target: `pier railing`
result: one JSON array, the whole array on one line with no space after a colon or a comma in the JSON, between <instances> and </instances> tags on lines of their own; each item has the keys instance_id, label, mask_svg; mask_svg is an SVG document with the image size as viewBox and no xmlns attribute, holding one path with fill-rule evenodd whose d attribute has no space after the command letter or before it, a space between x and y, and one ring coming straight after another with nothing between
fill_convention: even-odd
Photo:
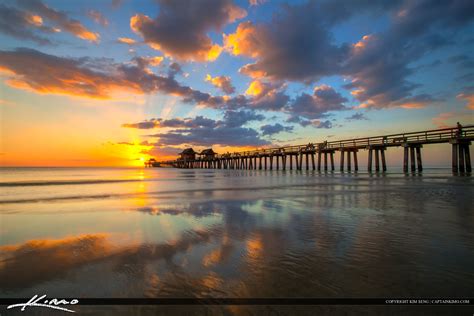
<instances>
[{"instance_id":1,"label":"pier railing","mask_svg":"<svg viewBox=\"0 0 474 316\"><path fill-rule=\"evenodd\" d=\"M452 139L461 138L474 139L474 125L463 126L461 130L456 127L414 132L392 134L376 136L322 142L318 143L312 143L301 145L295 145L280 147L265 148L248 151L236 152L217 155L218 158L240 157L274 155L295 153L310 151L314 151L331 149L336 150L352 148L365 148L371 146L376 146L380 145L389 147L394 146L401 146L407 143L419 143L423 144L448 142Z\"/></svg>"}]
</instances>

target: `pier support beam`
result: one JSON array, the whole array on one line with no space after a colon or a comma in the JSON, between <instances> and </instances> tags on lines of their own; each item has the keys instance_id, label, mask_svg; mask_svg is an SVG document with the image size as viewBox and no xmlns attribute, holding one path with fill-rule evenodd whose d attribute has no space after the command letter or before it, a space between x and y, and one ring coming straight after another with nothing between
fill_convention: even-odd
<instances>
[{"instance_id":1,"label":"pier support beam","mask_svg":"<svg viewBox=\"0 0 474 316\"><path fill-rule=\"evenodd\" d=\"M321 171L321 160L322 156L321 158L322 154L321 151L318 151L318 163L317 170L320 171Z\"/></svg>"},{"instance_id":2,"label":"pier support beam","mask_svg":"<svg viewBox=\"0 0 474 316\"><path fill-rule=\"evenodd\" d=\"M408 166L410 163L410 168L411 172L414 172L418 170L420 173L423 169L422 164L421 150L422 146L421 144L405 144L403 145L404 149L404 153L403 170L406 174L408 171Z\"/></svg>"},{"instance_id":3,"label":"pier support beam","mask_svg":"<svg viewBox=\"0 0 474 316\"><path fill-rule=\"evenodd\" d=\"M343 172L344 170L344 151L345 150L341 149L341 154L340 167L340 171Z\"/></svg>"},{"instance_id":4,"label":"pier support beam","mask_svg":"<svg viewBox=\"0 0 474 316\"><path fill-rule=\"evenodd\" d=\"M449 142L452 144L452 169L453 173L471 173L472 171L470 153L470 146L471 142L467 140L458 139L454 139Z\"/></svg>"},{"instance_id":5,"label":"pier support beam","mask_svg":"<svg viewBox=\"0 0 474 316\"><path fill-rule=\"evenodd\" d=\"M385 157L385 153L386 147L382 145L383 146L380 145L376 146L371 146L367 148L369 150L368 159L368 172L372 172L373 161L375 158L375 170L376 172L380 172L380 163L382 166L382 170L383 172L387 171L386 161Z\"/></svg>"},{"instance_id":6,"label":"pier support beam","mask_svg":"<svg viewBox=\"0 0 474 316\"><path fill-rule=\"evenodd\" d=\"M325 152L324 153L324 170L327 171L328 169L328 163L327 154L329 153Z\"/></svg>"},{"instance_id":7,"label":"pier support beam","mask_svg":"<svg viewBox=\"0 0 474 316\"><path fill-rule=\"evenodd\" d=\"M336 170L335 169L334 158L334 151L330 152L331 170L332 171Z\"/></svg>"},{"instance_id":8,"label":"pier support beam","mask_svg":"<svg viewBox=\"0 0 474 316\"><path fill-rule=\"evenodd\" d=\"M358 162L357 155L357 151L354 151L354 170L357 171L358 171Z\"/></svg>"},{"instance_id":9,"label":"pier support beam","mask_svg":"<svg viewBox=\"0 0 474 316\"><path fill-rule=\"evenodd\" d=\"M373 149L371 148L369 148L368 159L368 169L367 167L368 172L371 172L372 170L372 161Z\"/></svg>"}]
</instances>

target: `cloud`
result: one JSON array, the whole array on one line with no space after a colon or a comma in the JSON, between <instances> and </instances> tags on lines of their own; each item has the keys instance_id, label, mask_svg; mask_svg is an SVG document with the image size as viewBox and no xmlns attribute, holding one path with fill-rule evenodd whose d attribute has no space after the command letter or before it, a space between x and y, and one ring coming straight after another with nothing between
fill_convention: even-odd
<instances>
[{"instance_id":1,"label":"cloud","mask_svg":"<svg viewBox=\"0 0 474 316\"><path fill-rule=\"evenodd\" d=\"M99 34L93 32L88 29L77 20L69 18L65 12L55 10L49 7L45 4L39 0L30 0L26 1L18 1L17 3L26 9L36 13L44 18L48 19L49 21L57 26L62 30L64 30L76 36L77 37L91 42L98 43L100 38Z\"/></svg>"},{"instance_id":2,"label":"cloud","mask_svg":"<svg viewBox=\"0 0 474 316\"><path fill-rule=\"evenodd\" d=\"M347 110L348 108L344 105L347 99L337 92L332 87L325 85L315 86L313 95L303 93L296 98L285 110L293 117L302 117L305 119L294 118L290 121L301 123L304 126L309 125L307 120L323 118L327 116L329 112Z\"/></svg>"},{"instance_id":3,"label":"cloud","mask_svg":"<svg viewBox=\"0 0 474 316\"><path fill-rule=\"evenodd\" d=\"M137 44L136 40L129 38L123 37L119 37L117 40L118 44L119 43L130 45L134 45Z\"/></svg>"},{"instance_id":4,"label":"cloud","mask_svg":"<svg viewBox=\"0 0 474 316\"><path fill-rule=\"evenodd\" d=\"M414 1L335 1L308 2L304 4L292 5L282 5L279 11L268 22L260 23L246 22L240 23L235 32L224 36L224 47L231 54L255 59L255 61L242 67L240 72L253 78L276 80L288 80L308 83L313 82L325 76L341 75L351 81L345 87L350 90L354 98L360 102L362 107L381 108L395 107L418 108L441 100L429 94L418 92L423 85L410 82L409 78L416 71L410 65L430 52L442 47L454 44L453 35L459 30L466 27L474 19L474 1L430 1L426 0ZM364 13L367 17L385 14L389 19L388 27L378 33L364 35L359 42L336 44L333 40L331 32L343 22L358 14ZM462 59L465 64L470 65L470 61Z\"/></svg>"},{"instance_id":5,"label":"cloud","mask_svg":"<svg viewBox=\"0 0 474 316\"><path fill-rule=\"evenodd\" d=\"M259 121L264 119L263 115L257 114L252 111L240 110L242 111L229 111L225 112L223 120L215 120L199 116L192 118L175 118L166 120L159 118L155 118L136 123L126 123L121 127L142 129L163 128L173 128L170 130L147 136L158 137L158 142L154 145L159 147L168 146L178 146L187 145L206 146L217 145L240 146L257 146L269 144L269 142L262 139L257 131L251 128L241 127L251 121Z\"/></svg>"},{"instance_id":6,"label":"cloud","mask_svg":"<svg viewBox=\"0 0 474 316\"><path fill-rule=\"evenodd\" d=\"M113 99L113 93L127 92L136 94L153 93L161 93L181 97L184 103L202 104L212 107L221 107L224 103L224 97L214 97L207 93L202 92L180 84L172 77L159 76L152 73L147 67L155 62L155 58L134 58L131 63L116 63L112 60L107 58L97 59L85 57L79 58L69 58L59 57L43 53L32 49L20 48L13 51L0 51L0 68L7 78L7 84L15 88L32 91L43 94L55 94L100 99Z\"/></svg>"},{"instance_id":7,"label":"cloud","mask_svg":"<svg viewBox=\"0 0 474 316\"><path fill-rule=\"evenodd\" d=\"M282 6L269 23L255 24L248 22L244 22L239 25L235 33L224 35L224 45L227 51L234 55L241 55L257 59L255 63L245 65L239 70L244 74L256 78L266 77L271 79L313 82L324 76L337 73L347 49L343 46L338 46L334 44L327 27L323 22L319 8L313 1L306 4L293 6L289 5Z\"/></svg>"},{"instance_id":8,"label":"cloud","mask_svg":"<svg viewBox=\"0 0 474 316\"><path fill-rule=\"evenodd\" d=\"M172 128L190 128L207 127L211 128L217 126L219 122L211 119L206 118L202 116L197 116L194 118L186 118L182 119L178 118L169 119L165 120L160 118L154 118L140 122L136 123L127 123L122 125L122 127L129 128L146 129L171 127Z\"/></svg>"},{"instance_id":9,"label":"cloud","mask_svg":"<svg viewBox=\"0 0 474 316\"><path fill-rule=\"evenodd\" d=\"M165 146L154 146L153 144L153 147L149 149L145 149L140 153L145 154L155 157L175 157L184 149L180 148Z\"/></svg>"},{"instance_id":10,"label":"cloud","mask_svg":"<svg viewBox=\"0 0 474 316\"><path fill-rule=\"evenodd\" d=\"M246 15L246 11L233 4L231 0L170 1L159 0L160 10L158 16L154 19L142 14L137 14L131 18L130 23L131 29L142 36L145 42L155 49L163 51L167 56L171 56L180 60L191 61L213 61L219 56L222 49L219 45L213 43L207 33L212 30L219 31L227 24L242 18Z\"/></svg>"},{"instance_id":11,"label":"cloud","mask_svg":"<svg viewBox=\"0 0 474 316\"><path fill-rule=\"evenodd\" d=\"M122 125L122 127L129 128L143 129L164 128L200 128L198 127L212 128L220 126L235 127L240 127L251 121L260 121L264 119L264 115L257 114L253 111L245 110L236 111L232 110L228 110L224 114L223 120L215 120L203 117L204 116L197 116L193 118L174 118L170 119L154 118L136 123L126 123Z\"/></svg>"},{"instance_id":12,"label":"cloud","mask_svg":"<svg viewBox=\"0 0 474 316\"><path fill-rule=\"evenodd\" d=\"M251 121L260 121L264 120L264 116L260 114L256 114L255 111L249 110L241 110L239 111L229 110L225 112L224 117L224 121L226 126L231 127L235 127L242 126Z\"/></svg>"},{"instance_id":13,"label":"cloud","mask_svg":"<svg viewBox=\"0 0 474 316\"><path fill-rule=\"evenodd\" d=\"M333 127L333 125L331 121L327 120L326 121L322 121L317 124L316 127L316 128L329 129Z\"/></svg>"},{"instance_id":14,"label":"cloud","mask_svg":"<svg viewBox=\"0 0 474 316\"><path fill-rule=\"evenodd\" d=\"M348 117L346 117L347 122L348 121L361 120L368 120L368 118L362 113L354 113L354 114Z\"/></svg>"},{"instance_id":15,"label":"cloud","mask_svg":"<svg viewBox=\"0 0 474 316\"><path fill-rule=\"evenodd\" d=\"M470 110L474 110L474 88L470 88L472 89L466 89L467 91L459 94L455 97L459 100L468 102L467 103L466 106L466 108Z\"/></svg>"},{"instance_id":16,"label":"cloud","mask_svg":"<svg viewBox=\"0 0 474 316\"><path fill-rule=\"evenodd\" d=\"M271 125L270 124L261 126L262 135L272 135L285 131L285 132L289 132L293 131L294 127L292 126L284 126L278 123Z\"/></svg>"},{"instance_id":17,"label":"cloud","mask_svg":"<svg viewBox=\"0 0 474 316\"><path fill-rule=\"evenodd\" d=\"M343 73L353 79L346 87L353 90L352 94L364 107L383 108L392 107L419 108L438 100L427 94L416 94L416 89L422 86L411 82L407 79L414 71L409 65L437 48L452 44L452 34L472 21L474 17L474 3L469 1L452 1L448 2L424 0L420 1L409 1L398 4L393 8L390 27L384 32L363 37L360 42L353 45Z\"/></svg>"},{"instance_id":18,"label":"cloud","mask_svg":"<svg viewBox=\"0 0 474 316\"><path fill-rule=\"evenodd\" d=\"M101 13L99 11L93 10L89 10L87 13L88 16L95 22L105 27L108 26L109 22L105 16Z\"/></svg>"},{"instance_id":19,"label":"cloud","mask_svg":"<svg viewBox=\"0 0 474 316\"><path fill-rule=\"evenodd\" d=\"M249 5L251 6L255 6L260 5L266 2L268 0L249 0Z\"/></svg>"},{"instance_id":20,"label":"cloud","mask_svg":"<svg viewBox=\"0 0 474 316\"><path fill-rule=\"evenodd\" d=\"M232 84L231 82L231 78L227 76L219 76L213 77L209 74L208 73L205 79L206 81L211 83L211 84L220 89L225 93L228 94L232 94L235 92L235 88Z\"/></svg>"},{"instance_id":21,"label":"cloud","mask_svg":"<svg viewBox=\"0 0 474 316\"><path fill-rule=\"evenodd\" d=\"M37 34L37 32L48 33L54 33L56 30L43 24L43 20L41 16L25 11L20 10L0 4L0 32L7 35L21 39L31 40L39 44L53 44L50 40Z\"/></svg>"},{"instance_id":22,"label":"cloud","mask_svg":"<svg viewBox=\"0 0 474 316\"><path fill-rule=\"evenodd\" d=\"M454 117L454 113L452 112L444 112L446 113L441 113L437 115L438 116L432 118L432 121L434 125L439 128L447 128L452 126L454 124L448 124L447 121L452 119Z\"/></svg>"},{"instance_id":23,"label":"cloud","mask_svg":"<svg viewBox=\"0 0 474 316\"><path fill-rule=\"evenodd\" d=\"M228 127L223 125L216 128L207 128L203 127L199 128L181 129L175 130L165 133L161 133L149 136L158 137L158 143L161 145L182 145L184 144L200 146L225 145L230 146L259 146L271 143L260 138L258 132L251 128L237 127Z\"/></svg>"},{"instance_id":24,"label":"cloud","mask_svg":"<svg viewBox=\"0 0 474 316\"><path fill-rule=\"evenodd\" d=\"M284 90L285 86L280 83L264 82L260 80L253 80L250 84L245 94L251 97L245 105L254 109L278 111L285 107L289 101L289 97L285 94Z\"/></svg>"},{"instance_id":25,"label":"cloud","mask_svg":"<svg viewBox=\"0 0 474 316\"><path fill-rule=\"evenodd\" d=\"M474 58L470 57L472 56L462 55L455 55L448 58L448 62L458 65L461 69L469 69L474 68Z\"/></svg>"}]
</instances>

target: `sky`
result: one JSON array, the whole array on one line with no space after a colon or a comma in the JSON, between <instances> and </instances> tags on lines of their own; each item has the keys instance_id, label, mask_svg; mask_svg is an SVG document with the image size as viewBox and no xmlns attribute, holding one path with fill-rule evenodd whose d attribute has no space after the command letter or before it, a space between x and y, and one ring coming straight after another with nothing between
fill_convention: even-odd
<instances>
[{"instance_id":1,"label":"sky","mask_svg":"<svg viewBox=\"0 0 474 316\"><path fill-rule=\"evenodd\" d=\"M450 127L457 123L474 124L474 2L469 0L438 1L420 0L401 1L327 0L314 1L230 0L198 0L194 1L142 0L63 1L59 0L1 0L0 5L0 159L2 166L138 166L151 157L161 160L175 157L183 148L192 147L197 150L211 147L219 153L259 148ZM425 162L444 165L449 158L449 146L426 150Z\"/></svg>"}]
</instances>

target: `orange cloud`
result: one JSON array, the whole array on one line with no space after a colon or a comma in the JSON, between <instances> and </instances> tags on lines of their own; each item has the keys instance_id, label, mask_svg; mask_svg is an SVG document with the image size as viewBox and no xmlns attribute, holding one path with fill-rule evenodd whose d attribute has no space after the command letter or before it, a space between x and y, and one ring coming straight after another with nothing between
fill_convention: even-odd
<instances>
[{"instance_id":1,"label":"orange cloud","mask_svg":"<svg viewBox=\"0 0 474 316\"><path fill-rule=\"evenodd\" d=\"M122 37L119 37L117 40L117 42L125 44L132 45L136 44L136 41L134 39Z\"/></svg>"},{"instance_id":2,"label":"orange cloud","mask_svg":"<svg viewBox=\"0 0 474 316\"><path fill-rule=\"evenodd\" d=\"M369 43L370 41L374 39L374 36L372 35L365 35L361 40L354 44L353 43L354 53L358 53L365 49Z\"/></svg>"},{"instance_id":3,"label":"orange cloud","mask_svg":"<svg viewBox=\"0 0 474 316\"><path fill-rule=\"evenodd\" d=\"M474 93L461 93L456 96L457 99L462 100L467 102L466 107L467 109L474 110Z\"/></svg>"},{"instance_id":4,"label":"orange cloud","mask_svg":"<svg viewBox=\"0 0 474 316\"><path fill-rule=\"evenodd\" d=\"M32 14L27 14L26 17L27 21L31 24L36 26L40 26L43 25L43 20L41 16Z\"/></svg>"},{"instance_id":5,"label":"orange cloud","mask_svg":"<svg viewBox=\"0 0 474 316\"><path fill-rule=\"evenodd\" d=\"M99 34L91 31L87 28L79 21L71 18L65 13L61 11L56 10L48 6L42 2L38 0L39 1L22 1L18 3L26 9L38 13L34 16L41 16L41 18L45 18L62 29L76 36L77 37L91 42L98 43L100 38ZM36 17L31 20L35 23L39 23L39 19Z\"/></svg>"},{"instance_id":6,"label":"orange cloud","mask_svg":"<svg viewBox=\"0 0 474 316\"><path fill-rule=\"evenodd\" d=\"M251 82L249 86L245 92L245 94L253 96L258 96L262 94L266 89L264 85L261 81L257 80L255 80Z\"/></svg>"},{"instance_id":7,"label":"orange cloud","mask_svg":"<svg viewBox=\"0 0 474 316\"><path fill-rule=\"evenodd\" d=\"M220 88L222 91L228 94L231 94L235 92L235 88L232 85L230 77L226 76L221 76L213 77L209 74L208 73L205 79L208 83L209 82L216 87Z\"/></svg>"},{"instance_id":8,"label":"orange cloud","mask_svg":"<svg viewBox=\"0 0 474 316\"><path fill-rule=\"evenodd\" d=\"M437 116L433 118L432 119L433 124L437 126L439 128L447 128L453 125L454 124L449 124L446 122L454 117L454 113L452 112L447 112L445 113L441 113Z\"/></svg>"},{"instance_id":9,"label":"orange cloud","mask_svg":"<svg viewBox=\"0 0 474 316\"><path fill-rule=\"evenodd\" d=\"M136 33L143 37L144 41L152 48L161 51L167 56L186 61L214 61L219 57L223 49L220 45L213 43L208 34L209 30L214 30L218 31L227 24L246 16L246 11L239 7L233 4L232 0L224 0L216 2L203 2L196 5L192 4L188 4L178 1L160 2L160 14L154 19L144 14L137 14L130 19L130 28Z\"/></svg>"},{"instance_id":10,"label":"orange cloud","mask_svg":"<svg viewBox=\"0 0 474 316\"><path fill-rule=\"evenodd\" d=\"M160 92L165 94L182 97L187 102L192 102L216 107L224 102L223 97L214 97L207 93L202 92L180 84L171 76L159 76L152 73L147 67L151 65L157 65L162 61L162 57L138 57L133 59L131 63L119 64L121 63L99 61L93 58L82 58L76 59L59 57L42 53L36 50L23 48L12 51L0 51L0 69L5 75L7 84L17 88L43 94L56 94L91 98L96 99L116 99L116 96L131 93L135 94L156 93Z\"/></svg>"},{"instance_id":11,"label":"orange cloud","mask_svg":"<svg viewBox=\"0 0 474 316\"><path fill-rule=\"evenodd\" d=\"M248 21L239 24L235 33L226 35L223 35L224 45L225 49L234 55L242 55L254 58L258 57L260 53L259 45L258 32L257 28L250 22Z\"/></svg>"}]
</instances>

